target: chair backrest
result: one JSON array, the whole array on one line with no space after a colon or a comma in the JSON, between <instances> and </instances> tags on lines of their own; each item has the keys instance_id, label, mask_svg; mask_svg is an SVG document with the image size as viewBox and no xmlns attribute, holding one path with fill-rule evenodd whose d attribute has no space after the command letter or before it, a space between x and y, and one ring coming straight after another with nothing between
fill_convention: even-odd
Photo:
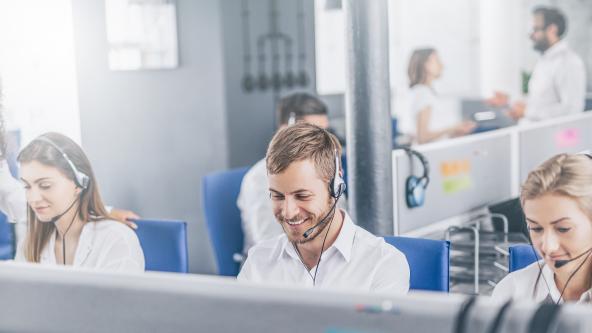
<instances>
[{"instance_id":1,"label":"chair backrest","mask_svg":"<svg viewBox=\"0 0 592 333\"><path fill-rule=\"evenodd\" d=\"M0 260L8 260L14 258L14 234L12 226L10 222L8 222L6 215L0 212Z\"/></svg>"},{"instance_id":2,"label":"chair backrest","mask_svg":"<svg viewBox=\"0 0 592 333\"><path fill-rule=\"evenodd\" d=\"M219 275L234 276L239 274L240 264L234 260L234 255L243 251L244 242L241 221L240 211L236 204L240 190L241 183L244 176L250 167L244 167L227 171L214 173L204 176L202 183L203 204L209 236L213 246L217 263Z\"/></svg>"},{"instance_id":3,"label":"chair backrest","mask_svg":"<svg viewBox=\"0 0 592 333\"><path fill-rule=\"evenodd\" d=\"M186 222L182 221L164 220L146 220L142 219L133 221L139 226L136 232L143 250L145 259L145 267L147 271L156 271L188 273L188 257L186 227Z\"/></svg>"},{"instance_id":4,"label":"chair backrest","mask_svg":"<svg viewBox=\"0 0 592 333\"><path fill-rule=\"evenodd\" d=\"M518 245L514 245L509 248L509 273L523 268L540 259L538 255L531 245L523 244Z\"/></svg>"},{"instance_id":5,"label":"chair backrest","mask_svg":"<svg viewBox=\"0 0 592 333\"><path fill-rule=\"evenodd\" d=\"M392 245L405 254L410 268L410 289L415 290L424 290L449 292L449 263L450 243L447 241L391 236L384 237L386 242Z\"/></svg>"}]
</instances>

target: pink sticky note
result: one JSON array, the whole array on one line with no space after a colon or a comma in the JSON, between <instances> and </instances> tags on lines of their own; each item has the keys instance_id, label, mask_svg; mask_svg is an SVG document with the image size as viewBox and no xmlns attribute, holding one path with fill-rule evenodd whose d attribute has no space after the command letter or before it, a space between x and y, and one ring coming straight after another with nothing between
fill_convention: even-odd
<instances>
[{"instance_id":1,"label":"pink sticky note","mask_svg":"<svg viewBox=\"0 0 592 333\"><path fill-rule=\"evenodd\" d=\"M581 142L580 135L580 129L576 128L569 128L560 131L556 133L555 138L556 146L559 148L568 148L577 146Z\"/></svg>"}]
</instances>

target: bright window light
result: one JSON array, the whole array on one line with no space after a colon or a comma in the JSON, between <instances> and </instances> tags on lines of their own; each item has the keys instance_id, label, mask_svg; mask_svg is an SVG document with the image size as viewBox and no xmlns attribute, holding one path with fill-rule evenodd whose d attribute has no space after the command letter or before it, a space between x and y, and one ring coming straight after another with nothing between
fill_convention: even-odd
<instances>
[{"instance_id":1,"label":"bright window light","mask_svg":"<svg viewBox=\"0 0 592 333\"><path fill-rule=\"evenodd\" d=\"M71 0L1 0L0 5L0 85L2 94L3 113L9 129L21 129L21 142L25 144L38 135L50 131L60 132L80 143L80 120L78 106L74 51Z\"/></svg>"}]
</instances>

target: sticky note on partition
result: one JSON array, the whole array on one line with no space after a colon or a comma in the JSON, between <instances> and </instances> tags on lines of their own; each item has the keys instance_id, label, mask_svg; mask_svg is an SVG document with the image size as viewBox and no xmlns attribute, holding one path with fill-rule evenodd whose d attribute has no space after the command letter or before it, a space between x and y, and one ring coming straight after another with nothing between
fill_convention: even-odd
<instances>
[{"instance_id":1,"label":"sticky note on partition","mask_svg":"<svg viewBox=\"0 0 592 333\"><path fill-rule=\"evenodd\" d=\"M444 194L454 194L470 189L472 186L472 178L468 175L457 177L446 179L442 182L443 190Z\"/></svg>"},{"instance_id":2,"label":"sticky note on partition","mask_svg":"<svg viewBox=\"0 0 592 333\"><path fill-rule=\"evenodd\" d=\"M555 138L555 143L558 148L569 148L574 147L580 144L581 140L580 129L576 128L567 128L569 129L564 129L556 133Z\"/></svg>"}]
</instances>

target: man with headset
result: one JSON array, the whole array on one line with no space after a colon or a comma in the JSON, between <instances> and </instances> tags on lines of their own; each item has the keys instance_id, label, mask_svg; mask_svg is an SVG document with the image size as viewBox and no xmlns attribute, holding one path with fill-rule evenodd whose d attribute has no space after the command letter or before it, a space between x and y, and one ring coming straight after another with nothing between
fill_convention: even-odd
<instances>
[{"instance_id":1,"label":"man with headset","mask_svg":"<svg viewBox=\"0 0 592 333\"><path fill-rule=\"evenodd\" d=\"M281 234L282 230L275 220L272 211L267 180L267 171L265 165L265 159L261 159L248 171L242 181L237 204L240 210L244 240L243 253L247 253L250 248L259 242ZM328 111L326 106L321 100L314 96L306 93L295 93L282 98L279 102L277 108L277 115L280 129L297 122L303 122L310 123L325 129L329 127ZM342 199L341 206L345 207Z\"/></svg>"},{"instance_id":2,"label":"man with headset","mask_svg":"<svg viewBox=\"0 0 592 333\"><path fill-rule=\"evenodd\" d=\"M275 217L284 234L255 245L250 251L238 277L238 281L284 284L310 287L314 286L366 291L406 293L409 288L410 271L406 258L400 251L355 224L344 210L337 208L337 204L345 189L345 183L341 177L340 161L341 145L335 136L319 127L304 122L281 129L273 138L269 146L266 158L270 197Z\"/></svg>"}]
</instances>

